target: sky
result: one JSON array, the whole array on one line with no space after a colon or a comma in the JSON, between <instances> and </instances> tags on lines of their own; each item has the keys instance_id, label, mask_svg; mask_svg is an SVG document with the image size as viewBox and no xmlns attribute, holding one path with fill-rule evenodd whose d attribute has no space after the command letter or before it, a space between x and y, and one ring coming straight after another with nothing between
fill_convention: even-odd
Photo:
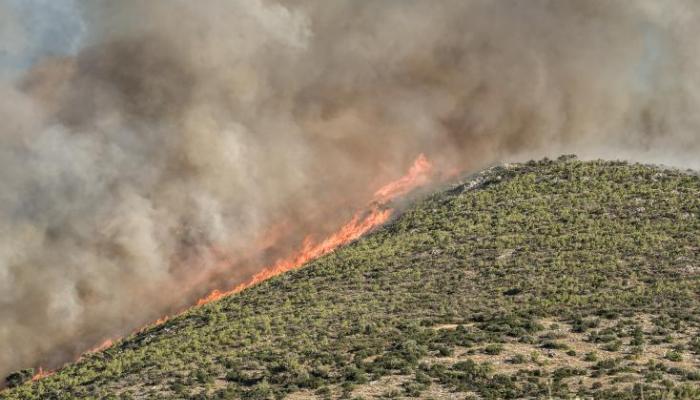
<instances>
[{"instance_id":1,"label":"sky","mask_svg":"<svg viewBox=\"0 0 700 400\"><path fill-rule=\"evenodd\" d=\"M0 0L0 72L6 76L15 76L23 71L39 58L45 56L74 54L80 47L82 35L85 29L84 24L77 9L75 0Z\"/></svg>"}]
</instances>

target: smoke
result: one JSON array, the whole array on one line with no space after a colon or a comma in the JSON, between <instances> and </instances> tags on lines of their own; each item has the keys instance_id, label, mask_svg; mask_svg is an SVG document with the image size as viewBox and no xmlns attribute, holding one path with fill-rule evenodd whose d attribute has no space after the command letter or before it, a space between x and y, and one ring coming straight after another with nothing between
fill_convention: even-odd
<instances>
[{"instance_id":1,"label":"smoke","mask_svg":"<svg viewBox=\"0 0 700 400\"><path fill-rule=\"evenodd\" d=\"M58 366L105 338L117 336L186 305L213 288L246 278L310 233L320 236L330 231L370 198L381 184L400 175L419 153L425 153L441 170L474 169L495 161L575 152L584 157L627 158L697 168L700 91L699 7L693 0L617 2L603 1L364 1L183 1L103 0L77 3L85 31L81 49L74 55L41 58L19 78L0 81L0 339L0 376L24 366ZM12 29L14 19L0 7L0 26L12 32L12 43L2 43L6 52L24 45L22 29ZM261 244L272 235L280 238L271 246Z\"/></svg>"}]
</instances>

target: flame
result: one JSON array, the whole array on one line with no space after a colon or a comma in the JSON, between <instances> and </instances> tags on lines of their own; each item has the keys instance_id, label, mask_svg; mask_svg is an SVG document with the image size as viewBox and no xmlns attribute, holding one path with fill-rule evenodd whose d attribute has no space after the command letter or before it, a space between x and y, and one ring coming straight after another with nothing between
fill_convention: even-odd
<instances>
[{"instance_id":1,"label":"flame","mask_svg":"<svg viewBox=\"0 0 700 400\"><path fill-rule=\"evenodd\" d=\"M299 268L308 262L331 252L341 246L355 240L374 228L385 223L393 213L393 209L381 208L396 197L406 194L412 190L427 183L430 179L432 171L432 164L424 154L420 154L414 162L407 174L397 180L383 186L375 192L369 211L356 213L349 222L343 226L335 233L318 243L314 242L311 236L306 237L301 248L288 257L277 261L274 265L265 268L256 274L248 281L240 284L231 290L225 291L215 290L205 297L198 300L197 305L203 305L241 291L282 273Z\"/></svg>"},{"instance_id":2,"label":"flame","mask_svg":"<svg viewBox=\"0 0 700 400\"><path fill-rule=\"evenodd\" d=\"M87 351L88 355L90 353L94 353L99 352L105 350L110 347L115 343L112 339L107 339L97 346Z\"/></svg>"},{"instance_id":3,"label":"flame","mask_svg":"<svg viewBox=\"0 0 700 400\"><path fill-rule=\"evenodd\" d=\"M232 294L237 293L249 287L275 276L300 267L308 262L331 252L337 248L358 238L373 228L386 222L392 214L392 209L380 209L376 206L367 213L356 213L353 218L335 233L319 243L315 243L309 235L305 238L302 248L287 258L279 260L275 264L264 269L257 273L248 281L243 283L228 291L215 290L197 302L197 306L206 304Z\"/></svg>"},{"instance_id":4,"label":"flame","mask_svg":"<svg viewBox=\"0 0 700 400\"><path fill-rule=\"evenodd\" d=\"M400 179L389 183L377 190L374 195L377 202L384 203L390 201L399 196L406 194L414 189L427 183L431 177L433 167L431 163L424 154L420 154L414 162L408 173Z\"/></svg>"},{"instance_id":5,"label":"flame","mask_svg":"<svg viewBox=\"0 0 700 400\"><path fill-rule=\"evenodd\" d=\"M288 271L300 268L307 263L357 239L374 228L387 222L393 214L394 210L386 206L390 201L415 189L429 182L432 177L432 163L421 153L414 162L406 175L394 181L387 184L375 191L373 200L368 206L366 210L355 213L351 219L336 232L319 242L314 241L313 237L309 236L305 238L301 247L290 255L261 270L248 280L229 290L215 290L196 302L197 307L241 291L268 279ZM89 354L102 351L112 346L118 338L106 340L99 345L84 353ZM273 244L279 237L279 229L272 229L264 242L265 246ZM39 367L39 371L32 379L37 380L53 374L55 371L45 371ZM170 317L164 316L153 323L138 330L139 333L149 327L159 325L167 321ZM227 257L221 258L225 260L231 260ZM236 263L228 261L231 265Z\"/></svg>"},{"instance_id":6,"label":"flame","mask_svg":"<svg viewBox=\"0 0 700 400\"><path fill-rule=\"evenodd\" d=\"M36 381L54 374L55 372L56 371L49 370L45 370L41 367L40 366L36 374L32 377L31 381Z\"/></svg>"}]
</instances>

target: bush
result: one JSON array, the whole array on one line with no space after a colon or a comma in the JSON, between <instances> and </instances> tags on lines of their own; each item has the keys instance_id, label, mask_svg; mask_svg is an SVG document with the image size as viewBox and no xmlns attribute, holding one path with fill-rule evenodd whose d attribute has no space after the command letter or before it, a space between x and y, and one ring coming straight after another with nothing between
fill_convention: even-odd
<instances>
[{"instance_id":1,"label":"bush","mask_svg":"<svg viewBox=\"0 0 700 400\"><path fill-rule=\"evenodd\" d=\"M257 400L270 400L274 399L274 393L270 384L266 381L262 381L249 390L243 393L242 397L246 399Z\"/></svg>"},{"instance_id":2,"label":"bush","mask_svg":"<svg viewBox=\"0 0 700 400\"><path fill-rule=\"evenodd\" d=\"M683 360L683 357L681 353L677 351L670 351L666 353L665 358L668 360L676 362L679 362Z\"/></svg>"},{"instance_id":3,"label":"bush","mask_svg":"<svg viewBox=\"0 0 700 400\"><path fill-rule=\"evenodd\" d=\"M513 364L522 364L526 362L528 360L527 359L524 355L520 354L516 354L507 361Z\"/></svg>"},{"instance_id":4,"label":"bush","mask_svg":"<svg viewBox=\"0 0 700 400\"><path fill-rule=\"evenodd\" d=\"M35 373L34 368L30 368L14 372L8 375L5 379L7 386L11 388L19 386L28 381L31 380Z\"/></svg>"},{"instance_id":5,"label":"bush","mask_svg":"<svg viewBox=\"0 0 700 400\"><path fill-rule=\"evenodd\" d=\"M496 355L500 354L503 350L503 345L501 344L490 344L485 347L483 351L485 354L492 355Z\"/></svg>"},{"instance_id":6,"label":"bush","mask_svg":"<svg viewBox=\"0 0 700 400\"><path fill-rule=\"evenodd\" d=\"M567 350L569 348L566 344L554 341L546 341L542 343L541 347L547 349L563 350Z\"/></svg>"}]
</instances>

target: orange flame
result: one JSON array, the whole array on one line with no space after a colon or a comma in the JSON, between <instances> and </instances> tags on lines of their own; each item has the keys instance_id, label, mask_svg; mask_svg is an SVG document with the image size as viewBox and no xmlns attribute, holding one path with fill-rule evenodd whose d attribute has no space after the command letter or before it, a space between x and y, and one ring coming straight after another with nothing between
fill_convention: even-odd
<instances>
[{"instance_id":1,"label":"orange flame","mask_svg":"<svg viewBox=\"0 0 700 400\"><path fill-rule=\"evenodd\" d=\"M389 202L399 196L404 195L430 181L433 167L430 161L421 153L414 162L408 173L397 180L383 186L374 193L374 198L366 211L357 212L351 219L336 232L319 242L315 242L311 236L307 236L304 240L301 248L285 258L279 260L273 265L264 268L250 279L229 290L215 290L205 297L198 300L196 305L200 306L246 289L270 278L291 270L300 268L308 262L331 252L343 245L347 244L357 239L374 228L387 222L395 210L385 207ZM85 353L88 354L102 351L112 346L115 340L109 339ZM44 372L41 368L32 380L37 380L50 375L55 371ZM170 317L164 316L148 326L159 325L167 321ZM144 331L145 327L138 331Z\"/></svg>"},{"instance_id":2,"label":"orange flame","mask_svg":"<svg viewBox=\"0 0 700 400\"><path fill-rule=\"evenodd\" d=\"M286 258L278 261L273 265L265 268L256 274L248 281L243 283L228 291L215 290L205 297L198 300L197 305L203 305L241 291L270 278L288 271L299 268L308 262L331 252L341 246L355 240L374 228L386 222L394 212L390 209L381 209L380 207L397 197L406 194L412 190L427 183L431 177L432 169L432 164L424 154L420 154L415 161L405 176L382 187L375 192L373 201L368 212L357 212L351 220L342 227L338 231L319 243L315 243L309 235L305 238L302 248Z\"/></svg>"},{"instance_id":3,"label":"orange flame","mask_svg":"<svg viewBox=\"0 0 700 400\"><path fill-rule=\"evenodd\" d=\"M32 381L37 381L48 376L52 375L56 372L55 371L49 370L44 370L40 366L36 374L32 377Z\"/></svg>"},{"instance_id":4,"label":"orange flame","mask_svg":"<svg viewBox=\"0 0 700 400\"><path fill-rule=\"evenodd\" d=\"M105 350L113 345L113 343L114 343L112 339L107 339L97 346L87 351L87 353L94 353L99 352Z\"/></svg>"},{"instance_id":5,"label":"orange flame","mask_svg":"<svg viewBox=\"0 0 700 400\"><path fill-rule=\"evenodd\" d=\"M335 233L319 243L315 243L311 237L306 237L301 249L285 259L281 259L271 266L264 269L257 273L248 281L243 283L228 291L215 290L207 296L198 301L196 305L202 305L241 291L249 287L275 276L300 267L312 260L329 253L337 248L358 238L373 228L386 222L392 214L392 210L388 209L381 210L375 207L363 217L362 213L355 214L351 220Z\"/></svg>"},{"instance_id":6,"label":"orange flame","mask_svg":"<svg viewBox=\"0 0 700 400\"><path fill-rule=\"evenodd\" d=\"M389 183L376 191L374 195L377 202L384 203L390 201L399 196L406 194L414 189L427 183L431 177L433 167L431 162L426 158L424 154L420 154L413 164L408 173L400 179Z\"/></svg>"}]
</instances>

